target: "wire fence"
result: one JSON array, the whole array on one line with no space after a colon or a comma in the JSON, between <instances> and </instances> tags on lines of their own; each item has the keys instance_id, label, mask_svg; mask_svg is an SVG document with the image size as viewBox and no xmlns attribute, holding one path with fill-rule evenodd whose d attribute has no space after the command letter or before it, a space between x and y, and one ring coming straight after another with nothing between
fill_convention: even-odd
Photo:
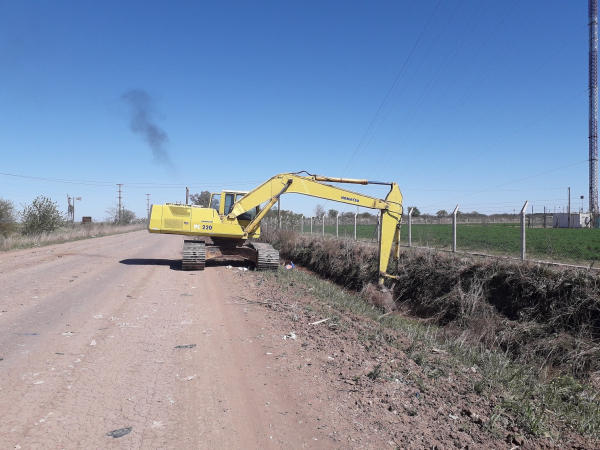
<instances>
[{"instance_id":1,"label":"wire fence","mask_svg":"<svg viewBox=\"0 0 600 450\"><path fill-rule=\"evenodd\" d=\"M458 214L440 218L425 217L413 217L405 213L401 223L400 241L402 246L454 252L474 253L480 255L498 256L518 259L584 266L593 266L600 258L600 230L590 216L582 213L570 214L565 213L527 214L523 212L491 219L487 216L464 218ZM318 218L301 218L282 222L281 227L299 232L335 236L342 238L378 242L378 220L377 216L365 217L346 216L334 217L325 216ZM279 227L277 219L268 219L266 226Z\"/></svg>"}]
</instances>

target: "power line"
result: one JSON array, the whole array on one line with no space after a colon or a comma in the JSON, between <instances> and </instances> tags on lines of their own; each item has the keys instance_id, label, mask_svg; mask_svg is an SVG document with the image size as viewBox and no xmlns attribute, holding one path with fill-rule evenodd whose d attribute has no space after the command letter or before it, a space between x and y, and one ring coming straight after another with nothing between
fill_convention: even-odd
<instances>
[{"instance_id":1,"label":"power line","mask_svg":"<svg viewBox=\"0 0 600 450\"><path fill-rule=\"evenodd\" d=\"M443 202L440 202L425 206L425 208L436 206L461 199L473 195L479 194L484 192L493 191L500 187L502 187L513 184L540 176L544 175L575 166L589 161L587 159L572 164L560 167L559 168L529 176L521 179L499 185L491 188L485 189L468 194L458 197L453 198Z\"/></svg>"},{"instance_id":2,"label":"power line","mask_svg":"<svg viewBox=\"0 0 600 450\"><path fill-rule=\"evenodd\" d=\"M457 139L444 150L437 155L431 160L428 163L422 170L413 174L412 180L428 168L444 154L452 148L455 144L461 140L487 117L506 100L520 88L524 84L530 79L551 60L559 53L585 29L585 26L579 30L562 46L540 65L535 69L520 83L477 121ZM568 103L572 100L578 97L581 93L574 97L542 117L542 118ZM446 117L451 117L453 111ZM466 101L461 104L462 107ZM521 132L524 128L518 131Z\"/></svg>"},{"instance_id":3,"label":"power line","mask_svg":"<svg viewBox=\"0 0 600 450\"><path fill-rule=\"evenodd\" d=\"M367 129L353 153L341 175L343 177L350 166L350 162L351 163L379 115L383 107L395 86L404 70L407 64L414 52L422 38L440 4L441 4L441 0L439 0L434 10L430 16L425 26L419 36L419 37L414 45L391 86L372 120Z\"/></svg>"},{"instance_id":4,"label":"power line","mask_svg":"<svg viewBox=\"0 0 600 450\"><path fill-rule=\"evenodd\" d=\"M490 74L494 73L495 66L491 66L495 60L497 66L503 58L518 41L519 37L516 34L511 45L507 42L507 48L501 57L499 51L487 68L483 70L477 82L472 83L453 108L449 112L434 132L430 134L426 143L422 146L420 150L425 149L433 140L450 120L454 116L454 112L466 104L468 100L476 90ZM483 48L485 48L488 42L516 7L516 2L506 15L486 40L473 55L443 92L436 100L419 122L400 144L400 148L393 153L397 153L399 150L417 130L442 99L449 92L451 87L460 79L463 73ZM401 131L400 127L382 154L380 161L383 161L383 157L392 146ZM410 166L420 153L415 151L413 157L406 164L406 169ZM470 33L457 51L452 59L457 55L459 50L469 38ZM430 93L443 74L442 72L433 86L429 90ZM528 17L525 17L520 25L529 23ZM412 116L416 115L411 110ZM479 23L482 17L478 18ZM441 153L434 160L440 157ZM448 65L444 71L448 70ZM415 173L411 179L415 178ZM471 33L475 30L472 28ZM447 151L454 143L450 147L443 152ZM523 30L527 29L523 27Z\"/></svg>"},{"instance_id":5,"label":"power line","mask_svg":"<svg viewBox=\"0 0 600 450\"><path fill-rule=\"evenodd\" d=\"M108 187L118 184L112 181L94 181L74 180L24 175L5 173L0 173L1 176L5 176L17 178L29 179L47 182L94 186L103 187ZM172 189L180 189L186 183L176 184L144 183L135 183L126 183L130 188L143 189L151 188ZM199 183L188 186L196 188L207 187L216 187L224 185L230 186L235 185L255 185L264 181L239 181L229 182L225 181L217 183Z\"/></svg>"},{"instance_id":6,"label":"power line","mask_svg":"<svg viewBox=\"0 0 600 450\"><path fill-rule=\"evenodd\" d=\"M533 125L550 115L577 98L588 91L587 88L568 100L542 116L526 125L493 145L482 151L466 161L452 169L436 179L430 182L423 187L427 187L438 181L474 160L523 131Z\"/></svg>"}]
</instances>

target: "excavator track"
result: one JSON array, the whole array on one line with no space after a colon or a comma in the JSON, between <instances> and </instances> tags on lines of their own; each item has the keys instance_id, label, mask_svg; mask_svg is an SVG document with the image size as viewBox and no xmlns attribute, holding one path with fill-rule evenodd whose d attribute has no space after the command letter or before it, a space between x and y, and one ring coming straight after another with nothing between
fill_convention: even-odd
<instances>
[{"instance_id":1,"label":"excavator track","mask_svg":"<svg viewBox=\"0 0 600 450\"><path fill-rule=\"evenodd\" d=\"M184 240L182 256L182 270L204 270L206 258L206 249L204 241Z\"/></svg>"},{"instance_id":2,"label":"excavator track","mask_svg":"<svg viewBox=\"0 0 600 450\"><path fill-rule=\"evenodd\" d=\"M273 248L270 244L260 243L254 243L254 241L251 245L258 253L258 262L256 266L257 270L263 270L276 271L279 266L279 251Z\"/></svg>"}]
</instances>

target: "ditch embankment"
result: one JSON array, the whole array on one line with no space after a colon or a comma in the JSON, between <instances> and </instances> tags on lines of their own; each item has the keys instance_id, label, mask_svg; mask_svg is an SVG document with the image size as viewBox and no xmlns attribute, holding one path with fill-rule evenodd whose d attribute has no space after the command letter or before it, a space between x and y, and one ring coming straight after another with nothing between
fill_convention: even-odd
<instances>
[{"instance_id":1,"label":"ditch embankment","mask_svg":"<svg viewBox=\"0 0 600 450\"><path fill-rule=\"evenodd\" d=\"M420 347L444 349L464 364L476 367L482 378L472 387L477 393L498 392L496 408L508 413L520 427L532 436L551 435L558 439L574 431L590 438L600 437L600 406L598 394L600 386L600 277L592 271L488 258L476 258L419 250L402 251L398 272L391 270L398 278L391 287L397 312L383 318L382 325L385 329L403 329L405 321L427 328L427 339L405 350L409 353L428 354L425 350L413 350ZM283 231L266 237L280 250L282 256L322 277L333 281L347 292L354 292L372 305L374 319L386 313L378 304L377 293L368 288L377 277L377 250L374 245L347 240L310 236Z\"/></svg>"}]
</instances>

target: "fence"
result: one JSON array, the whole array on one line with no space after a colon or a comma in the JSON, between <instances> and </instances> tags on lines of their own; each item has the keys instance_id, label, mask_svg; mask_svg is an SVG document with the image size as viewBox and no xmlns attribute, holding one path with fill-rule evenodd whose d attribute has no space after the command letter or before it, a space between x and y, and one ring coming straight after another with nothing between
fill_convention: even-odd
<instances>
[{"instance_id":1,"label":"fence","mask_svg":"<svg viewBox=\"0 0 600 450\"><path fill-rule=\"evenodd\" d=\"M600 258L600 229L590 228L557 228L560 220L559 214L526 214L527 202L520 211L516 210L514 216L507 215L501 218L491 218L484 216L477 218L465 218L460 216L458 205L449 216L441 218L424 217L412 217L412 210L403 216L401 232L401 246L412 248L422 248L461 253L473 253L482 255L510 257L518 259L591 266ZM303 217L295 221L278 223L276 219L269 219L262 225L294 230L298 232L337 236L337 237L378 242L378 217L362 217L345 215L336 217ZM574 214L569 224L575 227L579 223Z\"/></svg>"}]
</instances>

